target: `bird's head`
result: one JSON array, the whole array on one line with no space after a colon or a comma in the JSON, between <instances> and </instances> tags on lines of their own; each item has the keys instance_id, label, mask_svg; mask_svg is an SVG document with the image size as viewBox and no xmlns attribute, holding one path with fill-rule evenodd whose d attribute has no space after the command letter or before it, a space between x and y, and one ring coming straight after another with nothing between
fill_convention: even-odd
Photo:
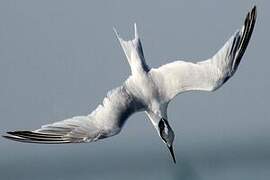
<instances>
[{"instance_id":1,"label":"bird's head","mask_svg":"<svg viewBox=\"0 0 270 180\"><path fill-rule=\"evenodd\" d=\"M174 163L176 163L176 161L173 148L174 134L174 133L168 122L165 118L161 118L158 124L158 128L159 134L163 141L165 143L169 150L173 159Z\"/></svg>"},{"instance_id":2,"label":"bird's head","mask_svg":"<svg viewBox=\"0 0 270 180\"><path fill-rule=\"evenodd\" d=\"M162 140L166 145L169 149L171 155L173 159L173 162L176 163L173 147L173 143L174 139L175 136L173 131L167 120L167 108L168 104L163 104L155 103L151 108L151 110L148 110L147 113L148 116L158 133Z\"/></svg>"}]
</instances>

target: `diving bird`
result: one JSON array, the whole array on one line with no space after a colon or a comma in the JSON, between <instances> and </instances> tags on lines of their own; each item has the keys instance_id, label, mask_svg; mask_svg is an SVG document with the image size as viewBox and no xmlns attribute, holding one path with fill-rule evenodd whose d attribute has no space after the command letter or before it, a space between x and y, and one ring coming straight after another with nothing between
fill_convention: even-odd
<instances>
[{"instance_id":1,"label":"diving bird","mask_svg":"<svg viewBox=\"0 0 270 180\"><path fill-rule=\"evenodd\" d=\"M127 119L136 112L143 111L146 113L157 132L170 151L174 163L176 162L173 148L173 144L175 136L172 128L169 123L167 116L167 108L170 101L177 95L181 93L194 90L209 91L214 91L221 87L224 83L234 75L241 61L243 55L246 49L253 31L256 19L256 5L247 15L244 24L241 29L236 31L219 51L209 59L195 63L181 61L177 61L163 65L158 68L150 68L146 63L140 38L139 37L136 24L134 24L135 36L133 40L123 40L114 28L115 33L125 54L131 70L131 75L126 79L122 85L108 92L102 103L91 113L85 116L77 116L64 120L41 126L41 128L31 131L10 131L2 137L21 142L34 143L59 144L64 143L84 143L91 142L116 135L120 132Z\"/></svg>"}]
</instances>

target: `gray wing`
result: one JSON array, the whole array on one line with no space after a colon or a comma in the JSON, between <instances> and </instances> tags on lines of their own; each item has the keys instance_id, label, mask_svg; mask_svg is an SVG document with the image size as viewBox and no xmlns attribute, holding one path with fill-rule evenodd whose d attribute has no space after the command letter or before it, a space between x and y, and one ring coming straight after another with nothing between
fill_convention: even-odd
<instances>
[{"instance_id":1,"label":"gray wing","mask_svg":"<svg viewBox=\"0 0 270 180\"><path fill-rule=\"evenodd\" d=\"M119 133L124 123L129 116L136 111L141 108L132 95L129 94L124 85L110 91L104 99L102 104L101 104L90 114L86 116L78 116L68 119L50 124L44 125L39 129L32 131L11 131L6 133L8 134L3 137L13 140L22 142L35 143L52 144L67 143L73 143L90 142L115 135Z\"/></svg>"},{"instance_id":2,"label":"gray wing","mask_svg":"<svg viewBox=\"0 0 270 180\"><path fill-rule=\"evenodd\" d=\"M233 76L237 69L251 37L255 23L256 19L256 7L254 7L251 12L248 13L246 17L245 22L241 30L238 30L225 44L213 57L207 60L196 63L187 62L183 61L176 61L162 66L157 69L152 69L150 73L151 73L154 78L160 86L165 98L169 101L178 94L186 91L195 90L213 91L217 89L223 85L229 78Z\"/></svg>"}]
</instances>

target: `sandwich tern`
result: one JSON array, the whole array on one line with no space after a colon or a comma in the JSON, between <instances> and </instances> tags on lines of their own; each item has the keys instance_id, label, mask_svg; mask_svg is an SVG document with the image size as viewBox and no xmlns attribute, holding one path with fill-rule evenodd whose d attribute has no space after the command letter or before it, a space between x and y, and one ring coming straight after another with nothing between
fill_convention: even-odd
<instances>
[{"instance_id":1,"label":"sandwich tern","mask_svg":"<svg viewBox=\"0 0 270 180\"><path fill-rule=\"evenodd\" d=\"M220 50L212 57L206 60L195 63L181 61L177 61L163 65L158 68L150 68L146 63L140 38L139 37L136 25L134 23L135 35L134 39L126 41L121 38L115 28L114 30L117 38L125 54L131 69L131 74L122 85L108 92L102 103L91 113L85 116L78 116L50 124L44 125L39 129L31 131L10 131L2 137L21 142L34 143L59 144L64 143L81 143L92 142L118 134L129 116L136 112L143 111L146 113L162 140L169 149L174 163L176 162L173 147L173 142L175 136L167 118L167 108L170 101L177 95L181 93L193 90L214 91L221 87L226 81L234 75L239 65L252 34L256 19L256 6L247 14L244 24L241 29L236 31Z\"/></svg>"}]
</instances>

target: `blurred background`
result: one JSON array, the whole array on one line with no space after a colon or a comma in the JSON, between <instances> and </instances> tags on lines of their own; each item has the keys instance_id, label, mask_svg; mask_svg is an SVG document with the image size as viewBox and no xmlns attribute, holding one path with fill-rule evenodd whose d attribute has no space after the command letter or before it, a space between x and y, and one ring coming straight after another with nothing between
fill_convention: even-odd
<instances>
[{"instance_id":1,"label":"blurred background","mask_svg":"<svg viewBox=\"0 0 270 180\"><path fill-rule=\"evenodd\" d=\"M85 115L91 112L103 99L107 91L121 84L130 74L129 66L112 30L114 26L126 40L133 37L133 23L136 22L142 41L146 60L150 66L155 67L179 59L188 60L194 62L211 57L243 23L247 12L256 4L258 9L258 17L254 32L242 62L235 76L219 90L213 93L205 92L191 92L180 95L171 102L168 112L169 121L176 134L175 145L177 164L173 163L168 151L144 113L135 114L129 120L120 134L114 137L90 144L49 145L27 144L19 143L0 138L0 180L30 180L113 179L160 179L187 180L270 179L270 136L269 69L270 63L268 54L270 25L270 4L268 0L224 1L205 0L151 1L95 1L49 0L45 1L29 0L1 0L0 8L0 135L11 130L37 129L42 125L77 115Z\"/></svg>"}]
</instances>

